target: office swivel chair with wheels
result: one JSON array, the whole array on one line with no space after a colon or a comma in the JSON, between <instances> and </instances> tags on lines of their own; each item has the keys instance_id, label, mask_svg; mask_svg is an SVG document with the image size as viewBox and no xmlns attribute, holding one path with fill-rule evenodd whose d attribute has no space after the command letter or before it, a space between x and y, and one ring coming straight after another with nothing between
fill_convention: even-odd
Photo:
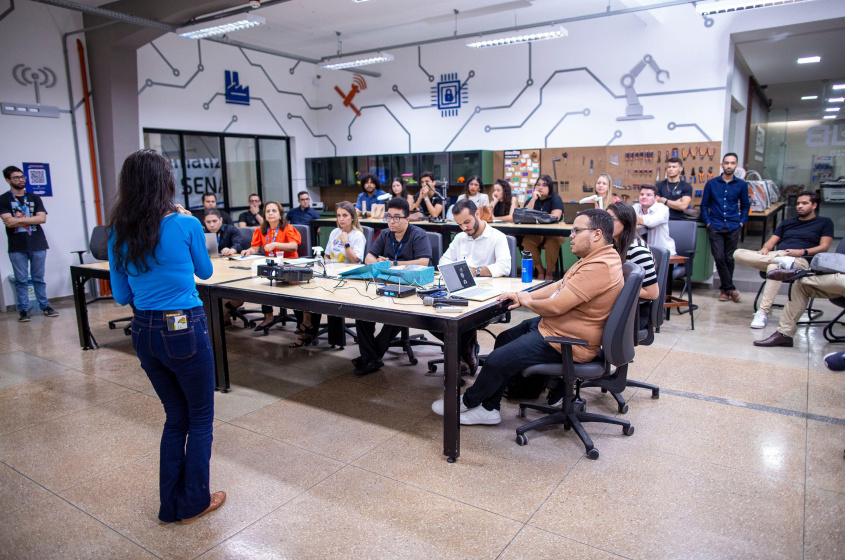
<instances>
[{"instance_id":1,"label":"office swivel chair with wheels","mask_svg":"<svg viewBox=\"0 0 845 560\"><path fill-rule=\"evenodd\" d=\"M623 268L624 284L607 320L602 337L602 347L595 359L587 363L577 363L573 362L572 345L588 345L586 340L563 337L545 337L546 342L561 344L561 362L532 366L523 371L522 375L542 375L558 379L564 390L561 408L533 403L519 403L519 415L524 418L526 409L538 410L548 415L516 429L516 441L520 446L528 443L527 432L536 428L556 424L563 424L566 430L573 429L584 444L588 459L598 459L599 453L583 427L582 422L597 422L613 424L622 426L623 434L629 436L635 432L629 421L586 412L586 403L579 394L582 381L603 377L615 380L615 384L610 390L620 393L625 387L628 365L634 359L635 347L634 333L638 315L639 293L644 275L642 267L633 263L624 263Z\"/></svg>"},{"instance_id":2,"label":"office swivel chair with wheels","mask_svg":"<svg viewBox=\"0 0 845 560\"><path fill-rule=\"evenodd\" d=\"M655 263L655 272L658 280L659 294L657 299L651 302L649 317L645 329L639 329L639 325L635 323L636 344L647 346L654 342L655 334L659 330L664 318L664 310L663 306L668 278L668 271L670 255L668 249L649 246ZM606 384L604 377L582 383L581 387L600 387L603 394L610 391L617 403L618 412L624 414L628 412L628 406L620 392L614 392L609 385L614 385L614 380L609 379ZM659 399L660 390L658 386L629 379L626 379L626 388L631 387L647 389L652 392L652 398Z\"/></svg>"}]
</instances>

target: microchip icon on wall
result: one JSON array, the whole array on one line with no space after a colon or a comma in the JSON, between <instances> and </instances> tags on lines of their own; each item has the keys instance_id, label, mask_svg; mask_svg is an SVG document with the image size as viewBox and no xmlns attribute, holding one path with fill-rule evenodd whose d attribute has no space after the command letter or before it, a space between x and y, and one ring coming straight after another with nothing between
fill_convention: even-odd
<instances>
[{"instance_id":1,"label":"microchip icon on wall","mask_svg":"<svg viewBox=\"0 0 845 560\"><path fill-rule=\"evenodd\" d=\"M436 84L432 89L432 106L436 105L441 112L441 117L457 116L458 112L462 104L467 102L468 96L466 85L462 85L456 73L441 75L441 81Z\"/></svg>"}]
</instances>

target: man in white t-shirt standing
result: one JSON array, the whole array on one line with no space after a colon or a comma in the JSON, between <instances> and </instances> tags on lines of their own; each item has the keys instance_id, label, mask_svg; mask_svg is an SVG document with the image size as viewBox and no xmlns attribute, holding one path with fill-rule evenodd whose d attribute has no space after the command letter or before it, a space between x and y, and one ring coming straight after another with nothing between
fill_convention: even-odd
<instances>
[{"instance_id":1,"label":"man in white t-shirt standing","mask_svg":"<svg viewBox=\"0 0 845 560\"><path fill-rule=\"evenodd\" d=\"M633 207L637 215L637 221L641 234L645 228L647 235L647 241L649 245L667 249L672 255L676 254L675 241L669 236L669 208L664 204L657 202L657 188L653 185L640 185L639 203L634 203Z\"/></svg>"},{"instance_id":2,"label":"man in white t-shirt standing","mask_svg":"<svg viewBox=\"0 0 845 560\"><path fill-rule=\"evenodd\" d=\"M439 260L439 266L465 260L474 277L500 277L510 275L512 259L506 235L479 219L479 212L475 202L463 199L457 202L451 209L455 221L462 231L457 235ZM471 374L475 372L478 360L477 355L476 332L472 330L463 334L461 341L461 359L468 367Z\"/></svg>"}]
</instances>

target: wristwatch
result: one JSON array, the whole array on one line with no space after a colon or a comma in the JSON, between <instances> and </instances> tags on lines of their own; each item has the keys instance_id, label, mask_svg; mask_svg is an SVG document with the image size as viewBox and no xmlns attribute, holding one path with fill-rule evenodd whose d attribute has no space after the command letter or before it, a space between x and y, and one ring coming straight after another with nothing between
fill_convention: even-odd
<instances>
[{"instance_id":1,"label":"wristwatch","mask_svg":"<svg viewBox=\"0 0 845 560\"><path fill-rule=\"evenodd\" d=\"M344 247L348 249L349 247L350 249L350 245L349 243L345 243L344 246Z\"/></svg>"},{"instance_id":2,"label":"wristwatch","mask_svg":"<svg viewBox=\"0 0 845 560\"><path fill-rule=\"evenodd\" d=\"M808 249L804 249L804 256L808 256L809 254Z\"/></svg>"},{"instance_id":3,"label":"wristwatch","mask_svg":"<svg viewBox=\"0 0 845 560\"><path fill-rule=\"evenodd\" d=\"M475 270L475 276L481 276L482 274L482 268L480 267L476 267Z\"/></svg>"}]
</instances>

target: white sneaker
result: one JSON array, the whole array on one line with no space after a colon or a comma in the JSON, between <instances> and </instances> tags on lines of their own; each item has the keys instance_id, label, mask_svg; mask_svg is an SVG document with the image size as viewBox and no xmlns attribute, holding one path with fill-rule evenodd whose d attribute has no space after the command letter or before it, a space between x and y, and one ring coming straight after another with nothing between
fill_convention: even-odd
<instances>
[{"instance_id":1,"label":"white sneaker","mask_svg":"<svg viewBox=\"0 0 845 560\"><path fill-rule=\"evenodd\" d=\"M755 329L761 329L765 327L767 323L767 314L762 311L757 311L754 315L754 317L750 325L750 328Z\"/></svg>"},{"instance_id":2,"label":"white sneaker","mask_svg":"<svg viewBox=\"0 0 845 560\"><path fill-rule=\"evenodd\" d=\"M780 269L791 269L794 267L795 257L785 256L775 257L773 260L778 264Z\"/></svg>"},{"instance_id":3,"label":"white sneaker","mask_svg":"<svg viewBox=\"0 0 845 560\"><path fill-rule=\"evenodd\" d=\"M444 399L441 398L431 404L432 411L441 416L445 415L444 414ZM463 401L463 397L461 395L460 400L460 413L467 412L469 410L466 406Z\"/></svg>"},{"instance_id":4,"label":"white sneaker","mask_svg":"<svg viewBox=\"0 0 845 560\"><path fill-rule=\"evenodd\" d=\"M501 418L499 410L488 411L482 406L480 405L460 414L460 425L474 425L478 424L487 425L496 425L501 422Z\"/></svg>"}]
</instances>

